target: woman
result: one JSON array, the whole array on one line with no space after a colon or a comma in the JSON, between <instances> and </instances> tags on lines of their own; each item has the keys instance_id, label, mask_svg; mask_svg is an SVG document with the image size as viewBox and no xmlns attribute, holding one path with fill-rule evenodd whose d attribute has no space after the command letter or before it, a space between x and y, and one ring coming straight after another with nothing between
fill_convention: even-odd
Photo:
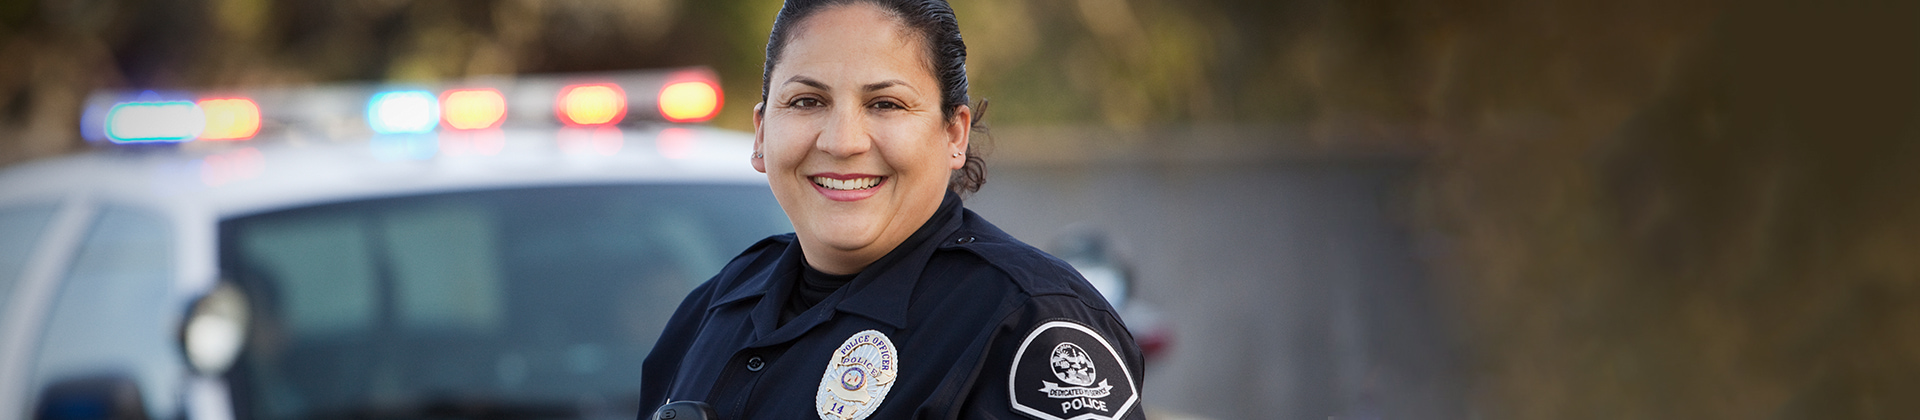
<instances>
[{"instance_id":1,"label":"woman","mask_svg":"<svg viewBox=\"0 0 1920 420\"><path fill-rule=\"evenodd\" d=\"M959 194L979 188L982 160L970 154L969 134L977 116L968 102L964 47L952 11L943 0L788 0L777 16L767 48L761 103L755 106L755 169L763 172L797 232L768 238L748 249L684 300L644 365L642 419L669 401L705 401L721 419L1007 418L1074 419L1138 418L1142 356L1106 300L1066 264L1018 241L962 206Z\"/></svg>"}]
</instances>

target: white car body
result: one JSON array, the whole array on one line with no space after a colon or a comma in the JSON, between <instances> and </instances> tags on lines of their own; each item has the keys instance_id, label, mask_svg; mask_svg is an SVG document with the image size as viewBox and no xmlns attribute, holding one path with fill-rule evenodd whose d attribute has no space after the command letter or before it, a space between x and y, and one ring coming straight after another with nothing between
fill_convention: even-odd
<instances>
[{"instance_id":1,"label":"white car body","mask_svg":"<svg viewBox=\"0 0 1920 420\"><path fill-rule=\"evenodd\" d=\"M52 379L101 371L118 371L131 375L140 387L145 410L157 419L179 415L191 420L231 420L227 386L218 376L196 373L180 353L179 330L188 306L220 282L218 226L223 220L286 209L357 200L447 192L545 186L673 183L765 185L765 178L747 164L752 141L748 134L699 126L653 124L627 128L614 138L600 137L597 144L568 146L568 136L587 137L558 128L504 130L504 146L486 154L441 146L426 159L383 153L374 138L317 141L271 137L238 142L197 142L174 147L104 148L84 154L21 164L0 173L0 210L28 208L52 209L36 239L13 241L30 245L18 272L0 272L0 420L32 419L37 396ZM150 297L169 314L135 323L146 327L100 325L99 345L76 349L43 349L50 312L77 251L95 220L108 207L139 209L167 221L173 259L164 294ZM35 365L42 351L70 352L62 365ZM414 139L434 148L435 133ZM114 316L115 307L103 307L101 317Z\"/></svg>"}]
</instances>

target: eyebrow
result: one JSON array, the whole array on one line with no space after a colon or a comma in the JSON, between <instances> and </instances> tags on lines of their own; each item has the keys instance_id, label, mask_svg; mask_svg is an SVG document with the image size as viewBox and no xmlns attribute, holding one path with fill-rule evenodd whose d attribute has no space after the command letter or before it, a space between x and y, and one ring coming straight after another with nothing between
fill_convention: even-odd
<instances>
[{"instance_id":1,"label":"eyebrow","mask_svg":"<svg viewBox=\"0 0 1920 420\"><path fill-rule=\"evenodd\" d=\"M909 86L906 82L896 79L891 79L863 85L863 91L868 92L876 91L895 86L901 86L905 87ZM798 83L813 87L822 90L831 90L826 84L802 75L796 75L786 81L787 84Z\"/></svg>"},{"instance_id":2,"label":"eyebrow","mask_svg":"<svg viewBox=\"0 0 1920 420\"><path fill-rule=\"evenodd\" d=\"M796 75L785 82L784 84L799 83L822 90L831 90L825 84L807 77L799 75Z\"/></svg>"},{"instance_id":3,"label":"eyebrow","mask_svg":"<svg viewBox=\"0 0 1920 420\"><path fill-rule=\"evenodd\" d=\"M895 79L887 80L869 84L863 86L865 92L871 92L880 90L894 86L907 86L906 82Z\"/></svg>"}]
</instances>

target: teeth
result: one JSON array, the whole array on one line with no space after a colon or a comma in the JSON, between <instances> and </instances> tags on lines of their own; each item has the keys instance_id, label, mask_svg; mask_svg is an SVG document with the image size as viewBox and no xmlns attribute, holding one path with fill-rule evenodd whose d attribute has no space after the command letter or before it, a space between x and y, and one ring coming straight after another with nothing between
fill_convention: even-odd
<instances>
[{"instance_id":1,"label":"teeth","mask_svg":"<svg viewBox=\"0 0 1920 420\"><path fill-rule=\"evenodd\" d=\"M881 181L881 177L870 177L842 180L823 177L812 177L811 180L816 184L829 189L840 190L859 190L871 188L877 185Z\"/></svg>"}]
</instances>

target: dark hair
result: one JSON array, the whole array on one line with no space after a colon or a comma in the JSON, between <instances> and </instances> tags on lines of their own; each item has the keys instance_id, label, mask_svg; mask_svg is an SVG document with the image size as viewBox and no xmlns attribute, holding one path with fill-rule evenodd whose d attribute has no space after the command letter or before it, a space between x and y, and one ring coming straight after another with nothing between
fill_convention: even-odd
<instances>
[{"instance_id":1,"label":"dark hair","mask_svg":"<svg viewBox=\"0 0 1920 420\"><path fill-rule=\"evenodd\" d=\"M928 62L940 87L943 116L949 121L955 118L958 108L969 103L968 80L965 67L966 48L958 28L956 15L945 0L787 0L777 15L767 45L760 101L767 101L772 72L785 48L795 25L816 13L832 6L864 3L877 6L899 20L903 26L919 36L928 49ZM949 182L949 191L964 195L976 192L985 181L985 164L976 142L969 142L965 165L953 173ZM967 122L971 130L987 135L983 121L988 103L983 99L972 110L972 120Z\"/></svg>"}]
</instances>

